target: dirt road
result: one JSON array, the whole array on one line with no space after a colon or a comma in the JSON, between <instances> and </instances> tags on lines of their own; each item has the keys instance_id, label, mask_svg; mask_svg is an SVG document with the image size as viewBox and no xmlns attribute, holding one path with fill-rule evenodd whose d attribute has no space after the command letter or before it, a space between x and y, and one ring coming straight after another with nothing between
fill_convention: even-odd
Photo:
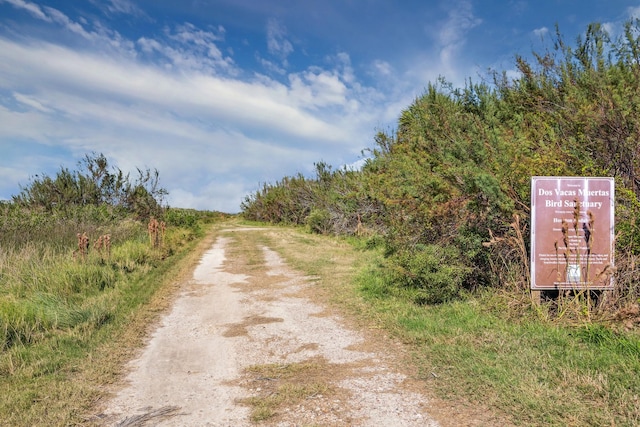
<instances>
[{"instance_id":1,"label":"dirt road","mask_svg":"<svg viewBox=\"0 0 640 427\"><path fill-rule=\"evenodd\" d=\"M363 333L348 327L342 318L313 299L314 277L306 277L287 266L275 251L258 243L253 244L253 253L261 255L255 259L241 250L229 255L229 249L241 233L256 233L255 229L238 228L221 233L211 248L205 253L193 274L193 278L183 289L138 358L132 361L124 386L116 392L101 416L111 426L153 425L172 426L435 426L440 425L429 416L429 400L409 385L410 380L395 368L395 349L370 344Z\"/></svg>"}]
</instances>

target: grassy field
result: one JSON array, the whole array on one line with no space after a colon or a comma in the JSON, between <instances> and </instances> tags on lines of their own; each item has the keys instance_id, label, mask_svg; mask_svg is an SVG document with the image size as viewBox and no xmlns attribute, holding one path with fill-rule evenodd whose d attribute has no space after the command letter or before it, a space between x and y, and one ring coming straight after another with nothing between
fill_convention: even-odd
<instances>
[{"instance_id":1,"label":"grassy field","mask_svg":"<svg viewBox=\"0 0 640 427\"><path fill-rule=\"evenodd\" d=\"M0 390L0 425L15 426L54 426L87 425L100 422L92 416L93 409L104 395L106 386L121 375L124 363L141 343L150 323L168 304L178 283L188 277L203 248L196 247L205 236L195 223L191 227L169 226L155 248L145 223L129 220L91 221L71 221L67 219L27 217L17 218L6 215L0 231L0 325ZM86 231L90 241L87 253L80 252L75 232ZM36 227L28 227L28 221L37 221ZM109 234L108 244L99 243Z\"/></svg>"},{"instance_id":2,"label":"grassy field","mask_svg":"<svg viewBox=\"0 0 640 427\"><path fill-rule=\"evenodd\" d=\"M640 339L636 332L615 332L616 328L599 324L566 324L553 322L543 313L546 307L538 308L522 303L528 298L522 295L488 293L476 295L465 301L432 306L416 305L415 293L388 286L376 268L382 256L378 249L364 249L362 242L351 242L307 234L282 228L275 228L263 236L266 244L278 250L294 268L322 278L319 282L328 299L355 316L366 327L383 329L404 342L409 347L425 388L443 399L485 407L516 425L539 426L629 426L640 425Z\"/></svg>"}]
</instances>

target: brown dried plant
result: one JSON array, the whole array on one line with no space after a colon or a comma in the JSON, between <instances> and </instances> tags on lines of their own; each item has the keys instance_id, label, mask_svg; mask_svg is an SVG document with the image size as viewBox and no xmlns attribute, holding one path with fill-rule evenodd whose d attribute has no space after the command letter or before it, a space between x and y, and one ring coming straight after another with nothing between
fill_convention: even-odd
<instances>
[{"instance_id":1,"label":"brown dried plant","mask_svg":"<svg viewBox=\"0 0 640 427\"><path fill-rule=\"evenodd\" d=\"M166 229L166 223L163 221L160 222L156 219L152 217L148 225L148 232L150 240L151 245L154 249L162 246L164 240Z\"/></svg>"},{"instance_id":2,"label":"brown dried plant","mask_svg":"<svg viewBox=\"0 0 640 427\"><path fill-rule=\"evenodd\" d=\"M569 231L568 233L569 228L568 223L563 219L562 218L561 227L561 231L563 238L564 250L563 254L565 261L565 275L569 267L569 260L568 253L570 249L569 248L569 235L568 237Z\"/></svg>"},{"instance_id":3,"label":"brown dried plant","mask_svg":"<svg viewBox=\"0 0 640 427\"><path fill-rule=\"evenodd\" d=\"M94 242L93 247L93 249L98 251L101 249L103 242L103 236L101 236Z\"/></svg>"},{"instance_id":4,"label":"brown dried plant","mask_svg":"<svg viewBox=\"0 0 640 427\"><path fill-rule=\"evenodd\" d=\"M364 232L364 228L362 223L360 214L357 214L357 223L356 230L355 232L357 236L362 236Z\"/></svg>"},{"instance_id":5,"label":"brown dried plant","mask_svg":"<svg viewBox=\"0 0 640 427\"><path fill-rule=\"evenodd\" d=\"M77 233L77 248L74 252L73 255L75 259L79 259L82 261L86 261L88 255L89 247L89 239L86 232L81 233Z\"/></svg>"},{"instance_id":6,"label":"brown dried plant","mask_svg":"<svg viewBox=\"0 0 640 427\"><path fill-rule=\"evenodd\" d=\"M482 243L484 247L494 247L502 261L502 265L500 268L496 267L496 271L502 271L507 266L507 270L511 268L509 260L515 255L519 258L522 269L517 276L522 278L516 286L520 286L524 289L528 289L530 285L530 270L528 253L526 248L524 227L518 214L513 214L513 222L509 225L513 232L508 234L504 237L495 236L489 228L490 241Z\"/></svg>"},{"instance_id":7,"label":"brown dried plant","mask_svg":"<svg viewBox=\"0 0 640 427\"><path fill-rule=\"evenodd\" d=\"M578 230L579 228L580 210L578 200L574 198L574 206L572 218L573 227L575 236L578 236L579 232ZM576 264L580 270L581 262L580 258L581 252L578 244L574 250L576 257Z\"/></svg>"},{"instance_id":8,"label":"brown dried plant","mask_svg":"<svg viewBox=\"0 0 640 427\"><path fill-rule=\"evenodd\" d=\"M110 258L111 246L111 238L109 234L100 236L95 242L93 246L94 250L98 252L103 260Z\"/></svg>"},{"instance_id":9,"label":"brown dried plant","mask_svg":"<svg viewBox=\"0 0 640 427\"><path fill-rule=\"evenodd\" d=\"M561 281L560 266L559 253L559 249L558 242L556 239L554 242L554 246L556 257L556 279L558 282Z\"/></svg>"},{"instance_id":10,"label":"brown dried plant","mask_svg":"<svg viewBox=\"0 0 640 427\"><path fill-rule=\"evenodd\" d=\"M587 254L586 263L586 277L588 281L590 269L590 261L593 243L594 237L594 231L595 217L591 210L587 211L588 221L583 224L584 239L586 244L586 256Z\"/></svg>"}]
</instances>

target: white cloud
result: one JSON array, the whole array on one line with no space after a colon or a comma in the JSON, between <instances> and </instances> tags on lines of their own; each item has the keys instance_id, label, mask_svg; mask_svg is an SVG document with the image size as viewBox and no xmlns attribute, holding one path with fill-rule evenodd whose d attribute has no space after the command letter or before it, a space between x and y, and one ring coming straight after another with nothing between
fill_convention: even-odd
<instances>
[{"instance_id":1,"label":"white cloud","mask_svg":"<svg viewBox=\"0 0 640 427\"><path fill-rule=\"evenodd\" d=\"M618 33L618 31L622 30L621 26L611 22L604 22L606 23L602 23L602 29L607 32L608 35L614 40Z\"/></svg>"},{"instance_id":2,"label":"white cloud","mask_svg":"<svg viewBox=\"0 0 640 427\"><path fill-rule=\"evenodd\" d=\"M89 30L85 28L90 26L86 19L81 17L78 22L74 21L57 9L47 6L41 7L33 3L30 3L23 0L0 0L0 3L5 2L9 3L18 8L26 10L33 16L39 19L52 24L57 24L66 30L81 37L87 41L100 45L103 47L109 47L130 55L133 48L133 43L125 39L116 31L106 28L98 21L93 22L93 30Z\"/></svg>"},{"instance_id":3,"label":"white cloud","mask_svg":"<svg viewBox=\"0 0 640 427\"><path fill-rule=\"evenodd\" d=\"M189 65L184 65L187 70L177 74L122 58L117 59L70 50L63 47L47 44L25 46L0 39L0 59L6 64L13 64L5 70L5 78L10 78L15 86L48 86L63 85L78 93L89 92L96 96L138 104L142 102L189 114L198 114L203 119L214 117L238 123L250 123L263 129L306 137L323 134L330 139L343 138L344 133L330 121L297 107L304 105L311 109L328 105L327 99L333 99L334 106L344 89L343 84L324 72L311 71L304 73L305 82L299 86L305 86L313 92L325 90L318 98L305 100L300 87L295 85L290 89L275 81L244 81L224 78L188 71ZM340 111L326 113L340 116ZM103 104L95 97L95 105ZM51 105L55 105L56 99L50 99Z\"/></svg>"},{"instance_id":4,"label":"white cloud","mask_svg":"<svg viewBox=\"0 0 640 427\"><path fill-rule=\"evenodd\" d=\"M453 4L448 14L448 18L442 27L439 34L439 39L441 46L441 52L440 56L443 63L448 64L453 60L455 55L464 44L466 40L466 33L473 28L479 25L483 21L473 15L472 4L468 1L460 1Z\"/></svg>"},{"instance_id":5,"label":"white cloud","mask_svg":"<svg viewBox=\"0 0 640 427\"><path fill-rule=\"evenodd\" d=\"M415 53L413 62L405 65L406 74L400 82L404 85L416 88L425 88L428 82L432 82L444 75L450 82L463 84L470 70L465 64L467 60L462 54L469 32L481 24L482 20L476 17L473 12L473 4L467 0L460 0L447 4L448 10L446 17L441 23L425 26L425 33L434 41L423 50ZM414 93L410 96L414 97L420 93ZM407 100L411 102L411 97Z\"/></svg>"},{"instance_id":6,"label":"white cloud","mask_svg":"<svg viewBox=\"0 0 640 427\"><path fill-rule=\"evenodd\" d=\"M231 75L238 74L233 60L230 56L224 56L216 42L223 41L225 31L223 27L218 27L216 32L202 30L189 23L178 25L173 29L165 28L166 40L159 40L143 37L137 40L137 44L143 53L147 54L152 59L158 61L157 54L169 62L160 63L166 68L171 69L200 71L210 73L221 71Z\"/></svg>"},{"instance_id":7,"label":"white cloud","mask_svg":"<svg viewBox=\"0 0 640 427\"><path fill-rule=\"evenodd\" d=\"M312 109L316 109L333 105L344 105L346 102L346 96L347 88L338 75L321 69L313 69L301 73L289 75L291 89L291 93L301 106Z\"/></svg>"},{"instance_id":8,"label":"white cloud","mask_svg":"<svg viewBox=\"0 0 640 427\"><path fill-rule=\"evenodd\" d=\"M256 60L262 65L264 69L271 73L283 76L287 73L286 69L271 61L261 57L257 52L256 55Z\"/></svg>"},{"instance_id":9,"label":"white cloud","mask_svg":"<svg viewBox=\"0 0 640 427\"><path fill-rule=\"evenodd\" d=\"M35 98L23 94L17 93L12 94L16 100L21 103L27 106L37 110L44 113L52 113L53 110L43 105L40 101Z\"/></svg>"},{"instance_id":10,"label":"white cloud","mask_svg":"<svg viewBox=\"0 0 640 427\"><path fill-rule=\"evenodd\" d=\"M128 0L109 0L106 7L109 12L116 13L120 13L125 14L141 16L145 14L134 4Z\"/></svg>"},{"instance_id":11,"label":"white cloud","mask_svg":"<svg viewBox=\"0 0 640 427\"><path fill-rule=\"evenodd\" d=\"M0 0L0 3L8 3L12 5L17 8L25 10L35 17L44 21L51 22L51 18L44 13L40 7L36 4L22 0Z\"/></svg>"},{"instance_id":12,"label":"white cloud","mask_svg":"<svg viewBox=\"0 0 640 427\"><path fill-rule=\"evenodd\" d=\"M211 31L205 31L195 27L192 23L186 23L185 24L177 25L172 32L167 29L166 32L169 38L185 45L191 45L197 47L199 51L201 51L209 56L221 58L221 54L215 42L224 40L225 29L220 26L217 29L218 33L217 34Z\"/></svg>"},{"instance_id":13,"label":"white cloud","mask_svg":"<svg viewBox=\"0 0 640 427\"><path fill-rule=\"evenodd\" d=\"M376 72L382 76L388 76L392 75L394 71L392 66L388 62L380 60L377 60L373 62L373 69L377 71Z\"/></svg>"},{"instance_id":14,"label":"white cloud","mask_svg":"<svg viewBox=\"0 0 640 427\"><path fill-rule=\"evenodd\" d=\"M287 58L294 50L292 43L286 38L287 30L281 23L274 19L270 19L267 24L267 44L268 52L282 60L283 66L288 67Z\"/></svg>"},{"instance_id":15,"label":"white cloud","mask_svg":"<svg viewBox=\"0 0 640 427\"><path fill-rule=\"evenodd\" d=\"M640 18L640 6L635 6L637 7L629 7L627 10L627 12L630 18L636 19Z\"/></svg>"},{"instance_id":16,"label":"white cloud","mask_svg":"<svg viewBox=\"0 0 640 427\"><path fill-rule=\"evenodd\" d=\"M540 27L542 28L535 29L533 30L533 34L537 37L541 39L548 35L549 31L550 30L546 27Z\"/></svg>"}]
</instances>

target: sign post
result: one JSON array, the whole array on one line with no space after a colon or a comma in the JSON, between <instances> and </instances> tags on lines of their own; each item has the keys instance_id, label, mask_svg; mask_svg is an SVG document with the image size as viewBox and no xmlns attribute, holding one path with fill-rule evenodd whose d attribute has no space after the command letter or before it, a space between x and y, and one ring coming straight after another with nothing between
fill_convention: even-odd
<instances>
[{"instance_id":1,"label":"sign post","mask_svg":"<svg viewBox=\"0 0 640 427\"><path fill-rule=\"evenodd\" d=\"M556 177L532 177L531 192L531 290L536 291L542 290L579 289L613 289L614 241L614 178Z\"/></svg>"}]
</instances>

